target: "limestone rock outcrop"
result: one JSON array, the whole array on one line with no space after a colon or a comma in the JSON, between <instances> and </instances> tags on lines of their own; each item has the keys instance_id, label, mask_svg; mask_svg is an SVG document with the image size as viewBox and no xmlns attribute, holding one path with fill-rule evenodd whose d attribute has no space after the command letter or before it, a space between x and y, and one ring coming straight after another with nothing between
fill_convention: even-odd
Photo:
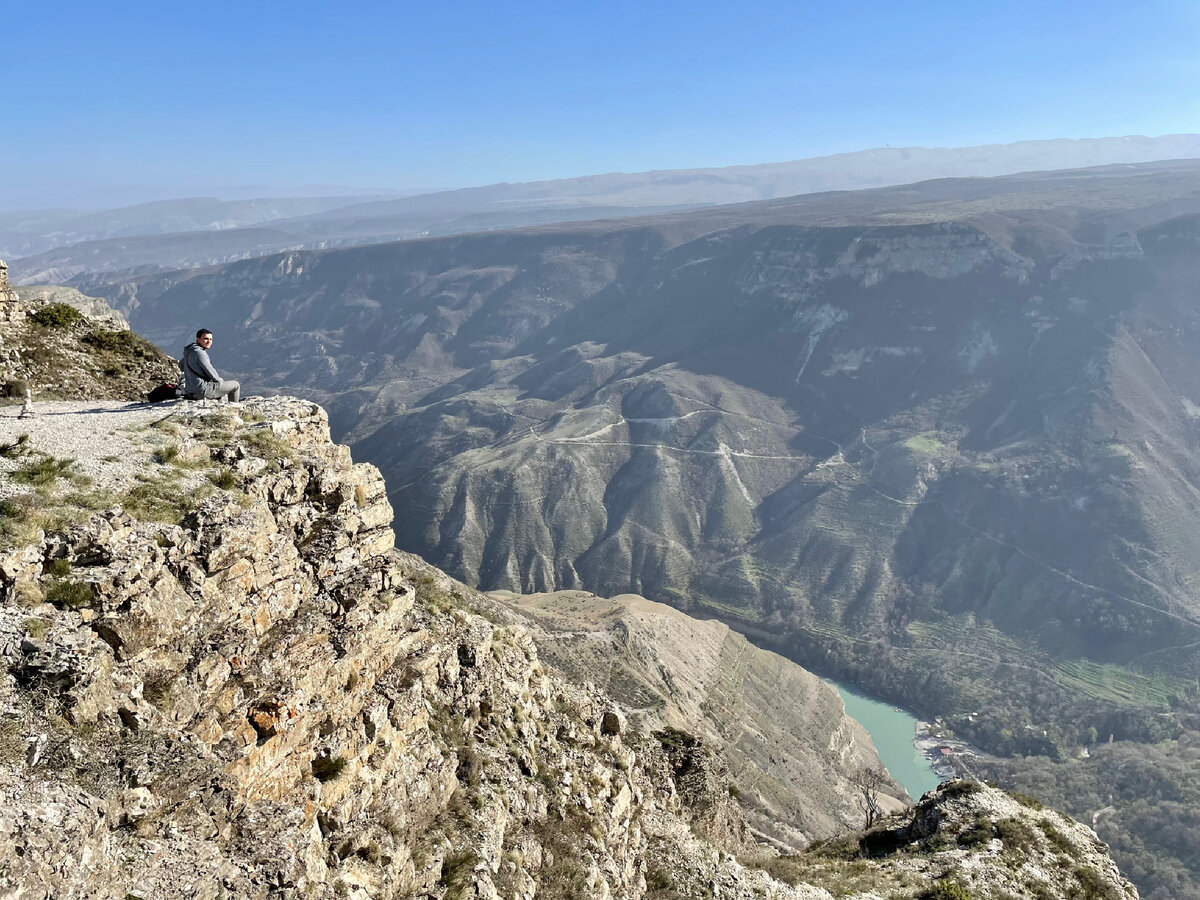
<instances>
[{"instance_id":1,"label":"limestone rock outcrop","mask_svg":"<svg viewBox=\"0 0 1200 900\"><path fill-rule=\"evenodd\" d=\"M407 896L413 893L532 897L555 883L596 896L639 896L644 890L647 841L640 820L649 808L684 823L701 793L718 787L703 805L707 838L732 851L745 845L744 827L718 757L702 747L687 762L690 794L678 789L671 756L656 738L627 732L606 697L549 675L528 636L457 610L453 583L392 553L391 513L379 472L330 442L324 411L300 400L251 401L236 416L180 405L172 419L180 443L203 441L218 489L176 521L141 521L118 507L3 552L5 602L0 617L2 761L0 765L0 889L21 897Z\"/></svg>"},{"instance_id":2,"label":"limestone rock outcrop","mask_svg":"<svg viewBox=\"0 0 1200 900\"><path fill-rule=\"evenodd\" d=\"M168 473L141 482L116 505L33 529L5 520L0 535L0 896L8 898L355 898L762 897L824 900L832 895L818 880L772 876L773 854L750 840L724 759L702 741L680 730L640 733L623 710L593 686L576 684L542 663L528 631L471 613L472 591L430 566L393 550L392 515L381 474L330 441L325 411L306 401L278 398L249 401L239 408L176 404L154 423L155 459L129 458L129 466L177 470L188 491L171 493ZM79 484L39 486L42 507L82 503ZM944 865L986 873L999 865L999 855L970 850ZM937 830L959 812L935 796L917 810ZM886 862L867 864L860 898L878 897L870 873L892 885ZM931 883L932 870L898 882L913 897Z\"/></svg>"}]
</instances>

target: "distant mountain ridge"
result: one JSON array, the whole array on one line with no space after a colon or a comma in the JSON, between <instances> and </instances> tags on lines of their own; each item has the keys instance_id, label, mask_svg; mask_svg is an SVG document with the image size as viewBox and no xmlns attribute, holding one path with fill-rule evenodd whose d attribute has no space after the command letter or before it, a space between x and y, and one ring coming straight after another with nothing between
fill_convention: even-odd
<instances>
[{"instance_id":1,"label":"distant mountain ridge","mask_svg":"<svg viewBox=\"0 0 1200 900\"><path fill-rule=\"evenodd\" d=\"M1200 157L1200 135L1175 135L1151 138L1136 136L1097 139L1030 141L959 148L887 147L778 163L627 173L612 173L516 184L498 184L391 200L371 201L306 216L310 220L376 217L538 203L567 206L597 204L622 207L718 205L836 190L851 190L943 178L989 176L1114 164Z\"/></svg>"},{"instance_id":2,"label":"distant mountain ridge","mask_svg":"<svg viewBox=\"0 0 1200 900\"><path fill-rule=\"evenodd\" d=\"M66 209L0 212L0 253L13 257L26 256L81 242L189 232L207 232L249 227L279 219L311 214L361 201L357 196L266 198L227 201L209 197L199 197L157 201L109 210L85 211Z\"/></svg>"},{"instance_id":3,"label":"distant mountain ridge","mask_svg":"<svg viewBox=\"0 0 1200 900\"><path fill-rule=\"evenodd\" d=\"M958 148L882 148L788 162L637 173L611 173L515 184L495 184L388 199L341 197L217 201L208 198L167 201L83 215L60 211L0 215L0 255L9 259L16 279L29 283L101 276L106 281L119 280L136 272L205 266L292 249L315 249L570 221L618 218L823 192L859 190L942 178L987 177L1017 173L1200 157L1200 134L1072 140L1064 139ZM168 240L148 240L147 235L169 236ZM212 232L225 229L219 240Z\"/></svg>"}]
</instances>

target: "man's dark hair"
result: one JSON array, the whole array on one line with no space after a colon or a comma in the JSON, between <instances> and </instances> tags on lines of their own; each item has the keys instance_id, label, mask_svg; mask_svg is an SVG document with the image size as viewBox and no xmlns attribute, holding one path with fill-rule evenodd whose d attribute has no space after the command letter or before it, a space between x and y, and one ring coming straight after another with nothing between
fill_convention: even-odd
<instances>
[{"instance_id":1,"label":"man's dark hair","mask_svg":"<svg viewBox=\"0 0 1200 900\"><path fill-rule=\"evenodd\" d=\"M209 329L199 329L196 333L195 337L197 341L206 336L213 334Z\"/></svg>"}]
</instances>

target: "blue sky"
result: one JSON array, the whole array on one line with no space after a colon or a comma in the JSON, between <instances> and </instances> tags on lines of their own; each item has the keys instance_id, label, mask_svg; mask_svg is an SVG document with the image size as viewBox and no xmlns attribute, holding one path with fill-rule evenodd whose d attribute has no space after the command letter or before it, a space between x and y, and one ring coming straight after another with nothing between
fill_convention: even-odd
<instances>
[{"instance_id":1,"label":"blue sky","mask_svg":"<svg viewBox=\"0 0 1200 900\"><path fill-rule=\"evenodd\" d=\"M1042 2L683 2L579 4L558 2L238 3L62 2L11 7L5 14L0 73L4 136L0 143L0 208L82 204L126 190L131 199L227 191L249 185L289 191L303 185L342 185L358 188L439 188L622 171L773 162L882 146L957 146L1045 138L1200 132L1200 5L1193 0Z\"/></svg>"}]
</instances>

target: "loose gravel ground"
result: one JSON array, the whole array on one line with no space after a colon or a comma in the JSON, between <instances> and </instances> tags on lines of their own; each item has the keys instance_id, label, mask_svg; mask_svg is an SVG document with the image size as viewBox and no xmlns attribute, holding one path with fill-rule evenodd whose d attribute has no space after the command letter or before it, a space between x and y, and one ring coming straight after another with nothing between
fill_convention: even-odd
<instances>
[{"instance_id":1,"label":"loose gravel ground","mask_svg":"<svg viewBox=\"0 0 1200 900\"><path fill-rule=\"evenodd\" d=\"M171 436L149 426L184 411L190 416L223 413L229 408L216 402L202 404L180 401L155 404L94 400L90 401L51 401L35 403L35 416L20 419L21 403L0 408L0 445L13 444L22 435L28 435L29 450L35 455L41 453L57 458L74 460L72 471L91 479L93 488L122 492L133 484L137 473L157 466L151 457L156 449L171 444ZM0 497L10 497L30 492L28 488L0 476ZM10 473L31 461L29 454L13 458L0 457L0 473ZM194 475L190 480L200 481L201 476Z\"/></svg>"}]
</instances>

